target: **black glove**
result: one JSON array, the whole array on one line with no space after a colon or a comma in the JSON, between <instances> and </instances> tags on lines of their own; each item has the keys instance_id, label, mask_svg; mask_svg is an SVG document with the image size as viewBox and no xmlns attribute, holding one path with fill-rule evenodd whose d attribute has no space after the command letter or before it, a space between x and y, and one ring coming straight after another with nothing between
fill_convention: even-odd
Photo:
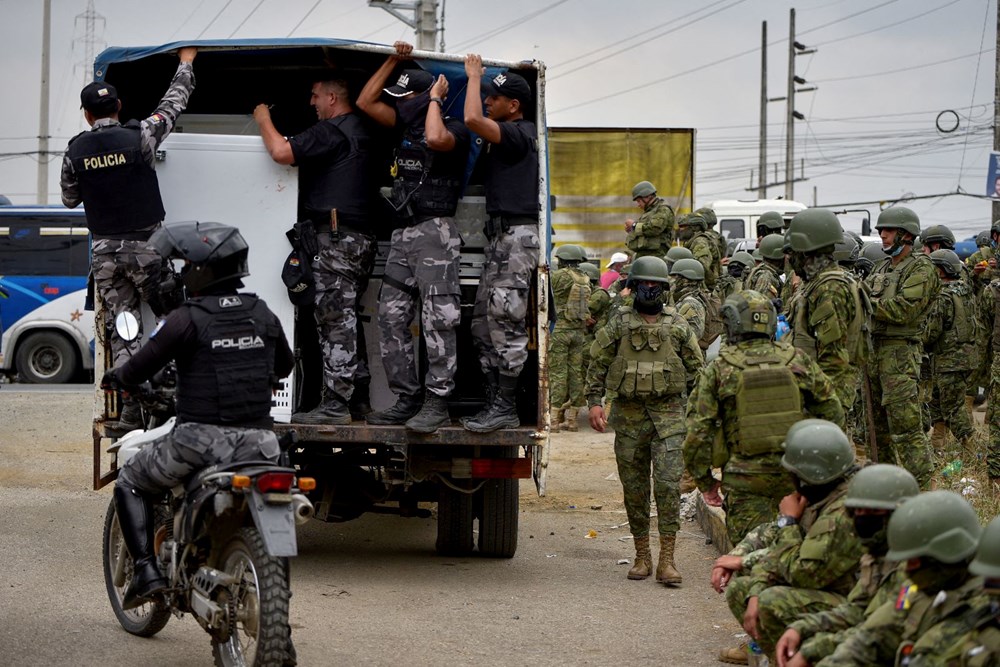
<instances>
[{"instance_id":1,"label":"black glove","mask_svg":"<svg viewBox=\"0 0 1000 667\"><path fill-rule=\"evenodd\" d=\"M101 389L108 391L115 390L121 385L117 373L117 369L113 368L106 371L102 377L100 384Z\"/></svg>"}]
</instances>

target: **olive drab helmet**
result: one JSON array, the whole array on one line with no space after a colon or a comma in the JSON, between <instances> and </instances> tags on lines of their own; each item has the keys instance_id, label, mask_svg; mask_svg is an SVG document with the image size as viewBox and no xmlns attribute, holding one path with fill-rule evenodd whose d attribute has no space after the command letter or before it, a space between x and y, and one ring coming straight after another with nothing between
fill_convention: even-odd
<instances>
[{"instance_id":1,"label":"olive drab helmet","mask_svg":"<svg viewBox=\"0 0 1000 667\"><path fill-rule=\"evenodd\" d=\"M670 269L669 275L673 276L676 275L690 280L699 281L704 281L705 277L704 267L698 260L691 258L686 258L675 261Z\"/></svg>"},{"instance_id":2,"label":"olive drab helmet","mask_svg":"<svg viewBox=\"0 0 1000 667\"><path fill-rule=\"evenodd\" d=\"M971 562L968 568L970 573L987 578L995 579L1000 578L1000 517L993 519L982 532L975 558Z\"/></svg>"},{"instance_id":3,"label":"olive drab helmet","mask_svg":"<svg viewBox=\"0 0 1000 667\"><path fill-rule=\"evenodd\" d=\"M636 259L631 265L631 269L628 275L628 282L633 283L639 281L651 281L663 283L669 282L669 273L666 263L658 257L652 256L644 256Z\"/></svg>"},{"instance_id":4,"label":"olive drab helmet","mask_svg":"<svg viewBox=\"0 0 1000 667\"><path fill-rule=\"evenodd\" d=\"M908 208L899 206L895 206L890 208L883 210L878 217L875 227L877 230L886 229L901 229L911 234L915 237L920 236L920 223L919 218L915 212Z\"/></svg>"},{"instance_id":5,"label":"olive drab helmet","mask_svg":"<svg viewBox=\"0 0 1000 667\"><path fill-rule=\"evenodd\" d=\"M222 223L190 221L163 225L150 236L149 242L164 259L181 259L187 262L181 271L181 279L189 292L197 293L227 281L235 281L249 275L248 264L248 245L237 228Z\"/></svg>"},{"instance_id":6,"label":"olive drab helmet","mask_svg":"<svg viewBox=\"0 0 1000 667\"><path fill-rule=\"evenodd\" d=\"M983 231L978 234L975 240L977 248L990 247L991 245L990 231Z\"/></svg>"},{"instance_id":7,"label":"olive drab helmet","mask_svg":"<svg viewBox=\"0 0 1000 667\"><path fill-rule=\"evenodd\" d=\"M920 235L921 241L925 244L937 243L941 245L943 249L954 249L956 240L953 232L944 225L932 225L923 230Z\"/></svg>"},{"instance_id":8,"label":"olive drab helmet","mask_svg":"<svg viewBox=\"0 0 1000 667\"><path fill-rule=\"evenodd\" d=\"M600 269L594 264L586 261L581 263L577 266L582 272L588 276L592 284L597 284L600 279Z\"/></svg>"},{"instance_id":9,"label":"olive drab helmet","mask_svg":"<svg viewBox=\"0 0 1000 667\"><path fill-rule=\"evenodd\" d=\"M758 218L755 227L758 236L765 236L771 233L782 233L784 226L784 220L781 214L776 211L766 211Z\"/></svg>"},{"instance_id":10,"label":"olive drab helmet","mask_svg":"<svg viewBox=\"0 0 1000 667\"><path fill-rule=\"evenodd\" d=\"M958 278L962 276L963 266L962 261L953 250L945 249L940 249L931 253L929 256L932 262L936 266L941 267L946 275L951 278Z\"/></svg>"},{"instance_id":11,"label":"olive drab helmet","mask_svg":"<svg viewBox=\"0 0 1000 667\"><path fill-rule=\"evenodd\" d=\"M860 257L862 257L873 263L877 263L885 258L885 253L883 252L881 244L876 242L866 242L862 248Z\"/></svg>"},{"instance_id":12,"label":"olive drab helmet","mask_svg":"<svg viewBox=\"0 0 1000 667\"><path fill-rule=\"evenodd\" d=\"M739 263L743 265L747 268L753 268L756 263L750 252L742 251L735 252L730 259L730 263Z\"/></svg>"},{"instance_id":13,"label":"olive drab helmet","mask_svg":"<svg viewBox=\"0 0 1000 667\"><path fill-rule=\"evenodd\" d=\"M707 228L714 228L718 221L717 213L711 208L705 206L694 211L694 213L702 216L706 220Z\"/></svg>"},{"instance_id":14,"label":"olive drab helmet","mask_svg":"<svg viewBox=\"0 0 1000 667\"><path fill-rule=\"evenodd\" d=\"M854 466L854 447L841 428L832 422L821 419L804 419L793 424L786 434L781 465L795 475L804 484L814 486L826 484L845 476Z\"/></svg>"},{"instance_id":15,"label":"olive drab helmet","mask_svg":"<svg viewBox=\"0 0 1000 667\"><path fill-rule=\"evenodd\" d=\"M776 260L784 260L784 237L780 234L770 234L762 238L759 247L761 256L765 259Z\"/></svg>"},{"instance_id":16,"label":"olive drab helmet","mask_svg":"<svg viewBox=\"0 0 1000 667\"><path fill-rule=\"evenodd\" d=\"M679 227L694 227L701 231L705 231L708 226L706 218L702 215L697 213L691 213L680 219L677 223Z\"/></svg>"},{"instance_id":17,"label":"olive drab helmet","mask_svg":"<svg viewBox=\"0 0 1000 667\"><path fill-rule=\"evenodd\" d=\"M664 259L669 269L671 268L676 261L683 259L693 259L693 253L688 249L682 246L672 246L668 251Z\"/></svg>"},{"instance_id":18,"label":"olive drab helmet","mask_svg":"<svg viewBox=\"0 0 1000 667\"><path fill-rule=\"evenodd\" d=\"M759 292L752 290L743 290L732 294L725 301L721 309L721 315L726 328L728 338L732 341L748 336L754 336L773 337L777 324L777 312L772 301Z\"/></svg>"},{"instance_id":19,"label":"olive drab helmet","mask_svg":"<svg viewBox=\"0 0 1000 667\"><path fill-rule=\"evenodd\" d=\"M566 244L558 247L555 252L555 256L562 263L584 262L587 258L583 248L577 245L570 244Z\"/></svg>"},{"instance_id":20,"label":"olive drab helmet","mask_svg":"<svg viewBox=\"0 0 1000 667\"><path fill-rule=\"evenodd\" d=\"M845 498L845 507L852 508L894 510L907 499L920 494L919 486L913 475L904 468L889 464L876 464L864 467L854 475L849 485Z\"/></svg>"},{"instance_id":21,"label":"olive drab helmet","mask_svg":"<svg viewBox=\"0 0 1000 667\"><path fill-rule=\"evenodd\" d=\"M990 232L991 234L1000 233L1000 219L998 219L993 221L991 227Z\"/></svg>"},{"instance_id":22,"label":"olive drab helmet","mask_svg":"<svg viewBox=\"0 0 1000 667\"><path fill-rule=\"evenodd\" d=\"M929 557L946 564L954 564L966 559L975 553L982 532L976 511L962 496L952 491L938 490L922 493L904 502L893 514L888 526L888 538L889 550L886 555L887 560L904 561L912 558Z\"/></svg>"},{"instance_id":23,"label":"olive drab helmet","mask_svg":"<svg viewBox=\"0 0 1000 667\"><path fill-rule=\"evenodd\" d=\"M843 240L835 245L833 255L834 260L841 264L852 265L856 262L859 256L861 247L858 237L850 232L845 231Z\"/></svg>"},{"instance_id":24,"label":"olive drab helmet","mask_svg":"<svg viewBox=\"0 0 1000 667\"><path fill-rule=\"evenodd\" d=\"M654 195L656 194L656 188L650 181L641 181L632 188L632 197L633 201L639 198Z\"/></svg>"},{"instance_id":25,"label":"olive drab helmet","mask_svg":"<svg viewBox=\"0 0 1000 667\"><path fill-rule=\"evenodd\" d=\"M830 209L816 208L809 208L795 214L785 234L785 239L794 251L804 253L813 252L826 248L831 248L844 240L844 234L837 216Z\"/></svg>"}]
</instances>

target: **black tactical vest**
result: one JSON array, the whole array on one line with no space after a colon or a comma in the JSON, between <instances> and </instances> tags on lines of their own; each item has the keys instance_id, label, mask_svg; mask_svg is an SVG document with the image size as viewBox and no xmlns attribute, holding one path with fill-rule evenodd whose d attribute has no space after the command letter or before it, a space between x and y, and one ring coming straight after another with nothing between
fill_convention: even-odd
<instances>
[{"instance_id":1,"label":"black tactical vest","mask_svg":"<svg viewBox=\"0 0 1000 667\"><path fill-rule=\"evenodd\" d=\"M410 212L417 217L449 217L455 214L461 190L463 164L446 154L433 151L427 147L422 127L407 129L401 144L396 152L394 168L393 202L403 214Z\"/></svg>"},{"instance_id":2,"label":"black tactical vest","mask_svg":"<svg viewBox=\"0 0 1000 667\"><path fill-rule=\"evenodd\" d=\"M349 113L323 121L336 127L347 140L348 150L337 155L308 161L300 166L300 182L305 178L308 182L303 184L302 203L305 214L310 217L320 212L328 222L330 209L337 209L338 215L343 216L345 223L365 224L370 208L372 175L368 157L371 146L369 136L362 122L355 113Z\"/></svg>"},{"instance_id":3,"label":"black tactical vest","mask_svg":"<svg viewBox=\"0 0 1000 667\"><path fill-rule=\"evenodd\" d=\"M151 227L164 219L165 213L160 194L155 170L143 159L140 146L141 135L139 123L131 120L127 125L100 126L80 134L70 141L67 153L79 183L89 229L97 236L115 237Z\"/></svg>"}]
</instances>

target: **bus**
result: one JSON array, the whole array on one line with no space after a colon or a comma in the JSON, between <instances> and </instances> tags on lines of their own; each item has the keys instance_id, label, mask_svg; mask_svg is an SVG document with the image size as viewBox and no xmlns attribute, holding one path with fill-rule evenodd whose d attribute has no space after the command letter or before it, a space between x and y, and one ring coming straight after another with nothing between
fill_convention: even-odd
<instances>
[{"instance_id":1,"label":"bus","mask_svg":"<svg viewBox=\"0 0 1000 667\"><path fill-rule=\"evenodd\" d=\"M78 378L94 368L93 333L94 313L86 308L87 283L90 266L90 238L83 209L70 210L60 206L6 206L0 206L0 374L27 383L64 383Z\"/></svg>"}]
</instances>

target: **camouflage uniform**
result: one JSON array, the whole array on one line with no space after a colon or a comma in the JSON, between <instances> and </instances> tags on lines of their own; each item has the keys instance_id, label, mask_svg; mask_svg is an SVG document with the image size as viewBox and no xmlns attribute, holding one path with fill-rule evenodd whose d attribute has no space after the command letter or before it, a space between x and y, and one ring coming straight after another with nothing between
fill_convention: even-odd
<instances>
[{"instance_id":1,"label":"camouflage uniform","mask_svg":"<svg viewBox=\"0 0 1000 667\"><path fill-rule=\"evenodd\" d=\"M656 198L646 207L630 232L626 236L626 245L636 258L649 255L662 257L672 245L676 234L676 227L673 209L661 198Z\"/></svg>"},{"instance_id":2,"label":"camouflage uniform","mask_svg":"<svg viewBox=\"0 0 1000 667\"><path fill-rule=\"evenodd\" d=\"M722 304L729 295L735 292L744 290L744 279L738 279L728 274L726 274L719 277L714 290L714 295Z\"/></svg>"},{"instance_id":3,"label":"camouflage uniform","mask_svg":"<svg viewBox=\"0 0 1000 667\"><path fill-rule=\"evenodd\" d=\"M994 667L1000 663L1000 603L994 595L980 595L972 598L966 605L957 609L955 615L947 618L931 628L917 640L910 655L910 667Z\"/></svg>"},{"instance_id":4,"label":"camouflage uniform","mask_svg":"<svg viewBox=\"0 0 1000 667\"><path fill-rule=\"evenodd\" d=\"M876 265L867 280L870 286L873 309L872 319L873 357L869 367L877 441L881 458L906 468L916 477L922 488L927 488L933 474L930 445L922 421L918 387L922 351L920 339L927 311L940 288L940 281L936 270L927 255L910 253L895 265L890 257Z\"/></svg>"},{"instance_id":5,"label":"camouflage uniform","mask_svg":"<svg viewBox=\"0 0 1000 667\"><path fill-rule=\"evenodd\" d=\"M993 279L998 278L997 269L987 266L985 270L977 274L972 269L981 262L987 262L991 259L996 258L997 254L993 247L981 247L965 260L965 264L970 270L973 286L977 295L982 293L982 291Z\"/></svg>"},{"instance_id":6,"label":"camouflage uniform","mask_svg":"<svg viewBox=\"0 0 1000 667\"><path fill-rule=\"evenodd\" d=\"M681 447L683 436L684 392L702 365L702 355L694 335L684 320L671 307L665 307L654 323L648 323L631 309L620 309L611 315L606 326L599 330L591 350L592 361L587 374L587 394L589 406L600 406L605 393L616 402L609 422L615 431L614 449L631 532L634 538L648 537L650 521L650 471L652 466L653 494L656 501L658 530L661 537L675 534L678 529L680 499L678 485L682 470ZM658 362L638 361L640 371L648 363L652 373L644 375L627 370L632 361L626 361L629 343L643 345L643 356L652 350Z\"/></svg>"},{"instance_id":7,"label":"camouflage uniform","mask_svg":"<svg viewBox=\"0 0 1000 667\"><path fill-rule=\"evenodd\" d=\"M702 338L705 332L706 318L706 309L704 304L697 294L697 290L686 290L674 294L674 305L679 315L685 319L692 331L699 340Z\"/></svg>"},{"instance_id":8,"label":"camouflage uniform","mask_svg":"<svg viewBox=\"0 0 1000 667\"><path fill-rule=\"evenodd\" d=\"M612 298L608 291L597 286L592 286L592 291L588 303L588 308L593 325L588 326L584 341L582 366L584 378L590 363L590 349L595 338L596 332L606 324L612 308Z\"/></svg>"},{"instance_id":9,"label":"camouflage uniform","mask_svg":"<svg viewBox=\"0 0 1000 667\"><path fill-rule=\"evenodd\" d=\"M984 289L982 304L984 306L980 317L990 333L990 350L992 354L992 363L988 391L985 421L988 428L987 465L989 477L994 480L1000 478L1000 281L994 281Z\"/></svg>"},{"instance_id":10,"label":"camouflage uniform","mask_svg":"<svg viewBox=\"0 0 1000 667\"><path fill-rule=\"evenodd\" d=\"M386 263L378 311L381 356L390 388L397 396L416 396L422 388L417 375L415 344L410 324L418 317L426 345L428 367L425 377L426 390L439 396L448 396L454 387L454 375L457 368L457 349L456 328L460 322L459 276L460 237L453 218L441 217L427 219L418 224L395 230L392 234L390 250Z\"/></svg>"},{"instance_id":11,"label":"camouflage uniform","mask_svg":"<svg viewBox=\"0 0 1000 667\"><path fill-rule=\"evenodd\" d=\"M745 289L757 291L769 298L774 299L780 296L783 285L780 271L766 260L764 260L751 270L749 275L745 278Z\"/></svg>"},{"instance_id":12,"label":"camouflage uniform","mask_svg":"<svg viewBox=\"0 0 1000 667\"><path fill-rule=\"evenodd\" d=\"M712 341L722 333L722 322L720 314L720 304L715 296L703 288L699 283L692 281L685 281L687 285L676 288L673 295L678 313L687 320L698 339L700 347L704 352L708 348Z\"/></svg>"},{"instance_id":13,"label":"camouflage uniform","mask_svg":"<svg viewBox=\"0 0 1000 667\"><path fill-rule=\"evenodd\" d=\"M703 266L705 271L705 286L710 292L714 289L720 273L721 261L718 244L714 238L705 231L698 231L683 244Z\"/></svg>"},{"instance_id":14,"label":"camouflage uniform","mask_svg":"<svg viewBox=\"0 0 1000 667\"><path fill-rule=\"evenodd\" d=\"M688 402L686 420L687 434L684 444L684 464L701 490L713 487L712 466L723 467L727 532L732 542L737 543L755 526L771 520L777 512L780 499L794 490L788 474L780 465L784 432L790 424L802 418L803 407L812 416L826 419L843 428L844 416L833 385L811 358L785 343L756 338L723 347L718 358L711 361L699 376ZM789 405L745 406L742 425L738 400L744 374L757 368L785 367L791 372L801 405L797 405L781 383L776 383L771 393L779 402L790 401ZM767 423L784 424L775 427L775 434L758 433ZM716 445L720 425L722 433L721 451Z\"/></svg>"},{"instance_id":15,"label":"camouflage uniform","mask_svg":"<svg viewBox=\"0 0 1000 667\"><path fill-rule=\"evenodd\" d=\"M586 330L586 322L590 315L587 309L591 291L589 278L575 267L559 268L553 273L551 283L557 318L550 337L549 351L550 406L557 410L564 406L574 407L583 406L583 349Z\"/></svg>"},{"instance_id":16,"label":"camouflage uniform","mask_svg":"<svg viewBox=\"0 0 1000 667\"><path fill-rule=\"evenodd\" d=\"M763 548L767 550L754 559L748 573L746 561L740 575L731 580L725 592L727 602L736 619L743 620L749 598L757 596L759 607L758 627L760 647L770 654L787 626L803 613L815 613L833 608L844 602L855 583L855 576L862 553L862 547L844 505L849 479L844 479L821 501L807 506L798 524L779 528L774 523L767 530L771 538ZM754 552L760 548L755 535Z\"/></svg>"}]
</instances>

